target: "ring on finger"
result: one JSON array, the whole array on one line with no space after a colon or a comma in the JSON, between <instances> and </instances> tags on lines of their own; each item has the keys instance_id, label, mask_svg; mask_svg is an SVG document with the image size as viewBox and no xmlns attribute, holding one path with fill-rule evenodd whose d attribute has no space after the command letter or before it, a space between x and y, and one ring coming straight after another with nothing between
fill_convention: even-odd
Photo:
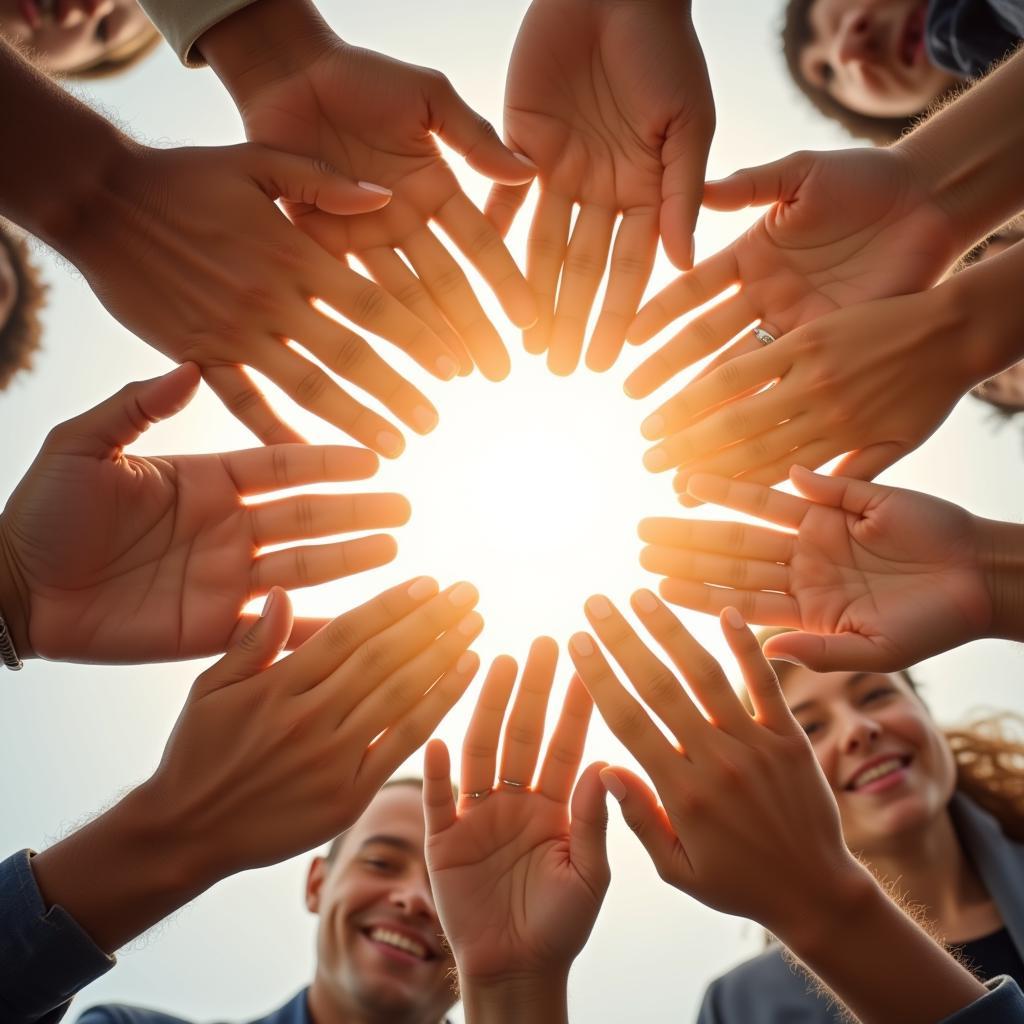
<instances>
[{"instance_id":1,"label":"ring on finger","mask_svg":"<svg viewBox=\"0 0 1024 1024\"><path fill-rule=\"evenodd\" d=\"M751 333L758 342L765 346L772 344L777 340L776 336L761 325L752 329Z\"/></svg>"}]
</instances>

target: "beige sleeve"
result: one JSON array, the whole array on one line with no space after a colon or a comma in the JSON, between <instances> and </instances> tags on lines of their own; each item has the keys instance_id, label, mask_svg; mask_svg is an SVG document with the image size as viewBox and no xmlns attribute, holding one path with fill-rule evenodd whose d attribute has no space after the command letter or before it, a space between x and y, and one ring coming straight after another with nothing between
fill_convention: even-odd
<instances>
[{"instance_id":1,"label":"beige sleeve","mask_svg":"<svg viewBox=\"0 0 1024 1024\"><path fill-rule=\"evenodd\" d=\"M237 11L259 0L139 0L142 8L186 66L200 67L206 64L195 48L195 44L205 31Z\"/></svg>"}]
</instances>

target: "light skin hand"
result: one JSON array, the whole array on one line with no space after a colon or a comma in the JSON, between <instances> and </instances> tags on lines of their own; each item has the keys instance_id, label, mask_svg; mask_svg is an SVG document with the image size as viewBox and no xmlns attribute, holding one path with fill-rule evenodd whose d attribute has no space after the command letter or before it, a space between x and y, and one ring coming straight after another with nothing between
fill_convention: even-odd
<instances>
[{"instance_id":1,"label":"light skin hand","mask_svg":"<svg viewBox=\"0 0 1024 1024\"><path fill-rule=\"evenodd\" d=\"M491 126L464 103L444 75L353 46L336 37L306 0L264 0L246 7L206 32L198 47L230 91L240 111L248 138L286 151L326 161L354 180L371 181L392 190L392 199L385 209L353 218L337 218L306 203L288 203L291 218L334 256L355 255L383 287L434 329L459 355L466 373L475 362L489 379L500 380L509 370L508 354L458 265L429 227L434 219L491 286L512 321L523 327L537 319L535 299L497 232L464 193L441 154L435 136L464 156L473 169L499 182L518 183L532 180L536 168L504 147Z\"/></svg>"},{"instance_id":2,"label":"light skin hand","mask_svg":"<svg viewBox=\"0 0 1024 1024\"><path fill-rule=\"evenodd\" d=\"M765 648L770 657L806 665L816 671L853 670L892 672L979 637L1018 635L1022 570L1020 526L1013 538L1002 535L1003 525L983 520L950 503L923 494L845 478L822 476L794 467L790 478L803 498L758 485L708 476L693 476L688 485L693 497L758 517L793 533L740 524L652 519L641 522L640 535L649 545L640 556L643 567L667 577L660 585L661 594L672 603L712 614L734 604L752 621L800 630L771 638Z\"/></svg>"},{"instance_id":3,"label":"light skin hand","mask_svg":"<svg viewBox=\"0 0 1024 1024\"><path fill-rule=\"evenodd\" d=\"M462 583L439 594L434 580L422 578L394 588L330 623L292 655L273 663L293 630L287 593L273 589L262 616L229 652L195 682L154 775L111 810L76 833L33 858L33 868L46 904L63 906L108 954L224 877L243 870L276 863L328 841L354 822L384 781L424 741L467 688L480 662L467 648L482 628L474 588ZM230 756L225 756L224 736L231 735Z\"/></svg>"},{"instance_id":4,"label":"light skin hand","mask_svg":"<svg viewBox=\"0 0 1024 1024\"><path fill-rule=\"evenodd\" d=\"M382 565L394 558L396 547L392 537L379 534L352 540L259 553L263 546L289 544L340 533L399 526L409 518L409 503L398 494L306 494L249 505L242 500L259 494L316 483L362 480L375 474L379 460L367 450L332 446L284 445L213 455L142 457L124 452L149 425L177 413L192 399L199 381L198 367L187 363L161 378L132 384L92 410L55 428L0 515L0 602L21 655L94 662L126 663L202 657L225 651L253 622L244 605L276 586L290 588L313 585ZM297 622L289 645L296 646L327 622L323 619L302 619Z\"/></svg>"},{"instance_id":5,"label":"light skin hand","mask_svg":"<svg viewBox=\"0 0 1024 1024\"><path fill-rule=\"evenodd\" d=\"M456 960L469 1022L513 1020L531 1006L531 1020L559 1022L565 1020L565 987L571 965L593 928L610 878L605 846L606 810L598 774L604 763L590 765L576 781L593 704L578 678L573 678L535 784L547 706L557 660L557 645L549 638L540 638L532 646L506 726L498 765L498 744L506 711L516 680L517 664L505 655L496 660L487 676L464 742L458 805L452 795L448 751L440 741L432 741L426 749L423 793L428 836L426 850L432 887L444 931ZM501 783L502 778L525 784L517 788Z\"/></svg>"},{"instance_id":6,"label":"light skin hand","mask_svg":"<svg viewBox=\"0 0 1024 1024\"><path fill-rule=\"evenodd\" d=\"M642 590L633 597L633 610L669 658L671 669L645 643L607 599L596 595L585 608L594 632L630 680L643 704L627 692L590 634L576 634L569 645L575 666L607 723L650 776L657 795L635 774L619 768L602 771L602 782L620 802L626 822L638 836L664 880L717 910L754 919L785 941L865 1024L911 1021L919 1024L944 1018L984 994L984 987L888 901L875 882L845 847L837 806L807 739L789 711L775 675L735 608L722 615L723 633L741 668L754 711L749 714L717 663L653 594ZM860 940L839 950L834 940L836 928L848 928ZM668 730L669 738L650 719L648 707ZM675 672L684 676L693 700ZM908 979L907 963L916 965Z\"/></svg>"},{"instance_id":7,"label":"light skin hand","mask_svg":"<svg viewBox=\"0 0 1024 1024\"><path fill-rule=\"evenodd\" d=\"M506 85L504 129L509 144L539 166L540 191L527 249L527 278L539 300L540 319L523 337L527 352L548 354L548 365L556 374L571 374L580 359L589 315L611 250L610 274L602 308L587 354L588 367L605 371L615 362L648 280L655 258L659 233L673 262L684 269L692 264L693 237L715 116L705 62L690 19L689 3L673 0L639 3L634 0L535 0L524 18L510 63ZM489 216L505 233L529 191L529 186L495 186L486 207ZM573 204L580 212L569 236Z\"/></svg>"}]
</instances>

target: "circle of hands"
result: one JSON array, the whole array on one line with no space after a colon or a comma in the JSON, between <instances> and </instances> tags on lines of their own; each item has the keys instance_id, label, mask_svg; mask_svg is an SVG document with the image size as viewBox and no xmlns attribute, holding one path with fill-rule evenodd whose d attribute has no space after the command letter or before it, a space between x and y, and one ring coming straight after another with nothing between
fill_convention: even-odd
<instances>
[{"instance_id":1,"label":"circle of hands","mask_svg":"<svg viewBox=\"0 0 1024 1024\"><path fill-rule=\"evenodd\" d=\"M196 682L150 787L170 794L183 754L217 735L211 721L259 737L260 721L290 721L298 776L347 752L349 795L339 803L333 770L321 802L274 797L281 816L303 820L271 849L254 835L210 876L299 852L349 826L384 779L423 741L471 683L479 662L467 649L482 628L473 587L413 580L334 620L293 620L285 591L384 565L396 552L388 535L260 553L263 547L402 525L410 512L400 494L299 495L248 505L248 496L321 482L365 480L404 443L391 423L363 406L281 339L291 337L414 429L431 430L437 411L356 334L315 313L308 299L318 295L360 326L396 343L442 380L477 368L494 381L508 374L508 355L458 264L430 229L435 221L488 282L530 350L560 374L573 372L586 345L586 324L607 264L609 279L585 360L596 371L611 368L626 340L637 345L737 284L738 292L699 314L628 377L627 395L643 399L697 360L718 352L710 367L644 421L649 469L673 469L682 503L713 502L771 525L656 518L640 524L643 567L661 575L665 601L718 615L753 699L753 716L739 702L718 666L654 594L638 591L632 609L671 661L669 668L604 597L587 602L590 626L641 699L629 694L590 633L569 643L575 671L546 754L540 752L558 648L546 637L533 645L513 702L517 664L503 656L488 671L462 752L460 796L452 795L448 750L436 740L425 748L427 856L443 926L463 974L487 986L510 961L553 976L565 973L589 934L609 883L603 794L613 792L663 878L712 905L783 930L782 899L740 884L754 835L762 863L812 889L822 870L806 850L843 848L835 805L768 664L742 619L789 627L764 652L820 670L899 668L982 632L993 615L977 518L937 499L868 482L941 423L955 397L940 392L916 419L899 418L898 377L913 378L895 356L885 368L858 339L886 332L956 255L941 214L922 200L893 150L800 155L702 184L715 115L700 47L680 6L549 0L526 14L508 72L504 145L442 76L318 35L300 69L239 98L249 144L213 153L136 154L158 181L139 202L156 224L166 204L188 235L212 200L190 194L188 168L217 172L219 227L208 228L195 257L214 265L237 239L265 232L236 281L216 276L235 301L232 326L211 332L200 302L153 241L139 246L138 277L175 282L167 305L145 301L146 285L96 257L86 274L109 309L184 366L162 378L137 384L52 432L0 519L0 551L25 614L29 650L42 656L112 663L228 654ZM201 377L269 447L217 455L147 458L124 452L150 424L182 410ZM367 448L305 445L259 394L243 367L256 369ZM769 212L729 247L692 267L692 234L703 189L704 206L725 210L770 203ZM579 773L593 703L654 783L598 762ZM469 201L441 154L435 134L495 183L484 214ZM523 276L502 240L536 178L539 191ZM683 274L638 312L660 239ZM247 748L256 791L278 746L266 735ZM790 409L811 390L830 411L827 423ZM772 326L777 342L731 341L754 321ZM879 408L859 400L855 380L873 395L897 395ZM250 599L271 595L262 618L242 614ZM811 472L839 454L845 477ZM336 175L382 185L391 195L356 189ZM149 307L172 310L162 326L149 322ZM790 476L797 496L769 487ZM340 264L359 260L373 281ZM272 207L279 198L299 233Z\"/></svg>"}]
</instances>

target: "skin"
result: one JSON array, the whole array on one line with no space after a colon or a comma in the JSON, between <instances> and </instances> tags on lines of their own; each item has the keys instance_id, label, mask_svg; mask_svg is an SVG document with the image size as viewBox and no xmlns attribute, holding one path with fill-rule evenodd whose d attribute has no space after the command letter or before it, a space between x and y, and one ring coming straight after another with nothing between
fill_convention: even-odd
<instances>
[{"instance_id":1,"label":"skin","mask_svg":"<svg viewBox=\"0 0 1024 1024\"><path fill-rule=\"evenodd\" d=\"M346 836L333 861L318 856L311 864L307 880L306 906L319 917L317 936L317 970L307 998L316 1024L356 1020L363 1022L380 1021L389 1024L437 1024L456 1000L451 974L455 964L444 942L425 861L425 823L419 786L398 785L381 790ZM429 952L422 961L368 937L367 930L378 925L420 942Z\"/></svg>"},{"instance_id":2,"label":"skin","mask_svg":"<svg viewBox=\"0 0 1024 1024\"><path fill-rule=\"evenodd\" d=\"M10 253L4 245L0 245L0 333L4 330L18 300L18 282Z\"/></svg>"},{"instance_id":3,"label":"skin","mask_svg":"<svg viewBox=\"0 0 1024 1024\"><path fill-rule=\"evenodd\" d=\"M802 50L799 60L801 74L810 85L826 90L832 97L848 109L871 116L886 117L912 115L924 109L956 81L957 77L931 63L923 44L923 17L927 5L919 0L865 0L852 4L847 0L817 0L807 15L813 38Z\"/></svg>"},{"instance_id":4,"label":"skin","mask_svg":"<svg viewBox=\"0 0 1024 1024\"><path fill-rule=\"evenodd\" d=\"M1014 407L1019 410L1024 410L1024 363L1018 363L979 385L976 391L986 399L995 401L1004 407Z\"/></svg>"},{"instance_id":5,"label":"skin","mask_svg":"<svg viewBox=\"0 0 1024 1024\"><path fill-rule=\"evenodd\" d=\"M70 73L96 65L108 54L142 34L152 32L152 26L135 0L59 0L53 14L42 13L38 0L0 0L0 34L16 45L29 51L36 66L49 73Z\"/></svg>"}]
</instances>

